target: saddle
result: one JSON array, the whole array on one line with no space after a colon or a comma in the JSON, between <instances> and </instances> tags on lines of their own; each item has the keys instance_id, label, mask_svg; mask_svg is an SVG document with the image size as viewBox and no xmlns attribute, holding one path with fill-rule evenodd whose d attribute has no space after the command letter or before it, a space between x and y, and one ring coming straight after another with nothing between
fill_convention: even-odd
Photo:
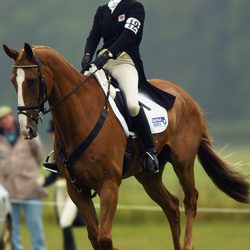
<instances>
[{"instance_id":1,"label":"saddle","mask_svg":"<svg viewBox=\"0 0 250 250\"><path fill-rule=\"evenodd\" d=\"M136 136L133 129L128 109L126 102L126 98L124 93L120 87L115 79L111 77L109 73L103 70L99 70L94 74L97 80L105 94L107 94L110 83L110 93L109 102L113 111L120 123L127 137L135 138ZM140 106L143 107L151 129L152 134L157 134L162 132L166 130L168 125L168 117L166 109L155 102L151 96L144 90L140 90L138 97Z\"/></svg>"},{"instance_id":2,"label":"saddle","mask_svg":"<svg viewBox=\"0 0 250 250\"><path fill-rule=\"evenodd\" d=\"M119 86L117 82L108 72L103 70L100 70L95 73L95 76L102 89L106 95L109 91L109 103L111 107L122 127L128 139L127 141L127 145L124 157L123 168L123 175L126 173L129 167L132 163L135 154L135 150L133 147L133 139L136 138L126 102L126 96L122 90ZM139 90L139 105L144 108L145 113L149 123L152 134L157 134L162 132L166 130L168 125L168 115L165 107L160 106L145 90Z\"/></svg>"}]
</instances>

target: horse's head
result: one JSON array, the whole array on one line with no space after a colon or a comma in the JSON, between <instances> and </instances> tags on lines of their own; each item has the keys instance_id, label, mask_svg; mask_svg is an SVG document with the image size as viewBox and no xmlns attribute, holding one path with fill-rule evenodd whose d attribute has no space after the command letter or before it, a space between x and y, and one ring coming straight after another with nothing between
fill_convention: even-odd
<instances>
[{"instance_id":1,"label":"horse's head","mask_svg":"<svg viewBox=\"0 0 250 250\"><path fill-rule=\"evenodd\" d=\"M34 52L29 44L25 43L24 49L18 51L9 48L5 45L3 46L6 53L10 58L14 59L15 63L13 66L12 81L14 85L17 92L18 100L18 117L21 134L27 139L31 139L37 136L37 124L39 120L39 115L44 112L44 104L47 99L47 87L43 75L40 60Z\"/></svg>"}]
</instances>

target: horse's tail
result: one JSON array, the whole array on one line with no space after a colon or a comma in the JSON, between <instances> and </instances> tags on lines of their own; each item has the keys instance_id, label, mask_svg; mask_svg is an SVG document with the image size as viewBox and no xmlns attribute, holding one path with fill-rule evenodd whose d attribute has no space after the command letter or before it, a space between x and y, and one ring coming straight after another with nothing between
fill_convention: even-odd
<instances>
[{"instance_id":1,"label":"horse's tail","mask_svg":"<svg viewBox=\"0 0 250 250\"><path fill-rule=\"evenodd\" d=\"M201 164L208 175L218 188L229 196L237 201L244 203L250 203L250 190L249 175L245 175L239 172L230 164L225 161L219 157L213 149L210 137L209 138L207 127L204 125L201 141L198 152L198 158Z\"/></svg>"}]
</instances>

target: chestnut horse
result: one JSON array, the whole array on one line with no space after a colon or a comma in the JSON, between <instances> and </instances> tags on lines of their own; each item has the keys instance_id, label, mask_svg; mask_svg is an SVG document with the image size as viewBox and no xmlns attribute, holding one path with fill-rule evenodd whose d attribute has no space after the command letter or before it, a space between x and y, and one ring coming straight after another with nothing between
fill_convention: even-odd
<instances>
[{"instance_id":1,"label":"chestnut horse","mask_svg":"<svg viewBox=\"0 0 250 250\"><path fill-rule=\"evenodd\" d=\"M95 250L108 250L115 249L112 242L112 222L116 211L118 200L118 190L123 178L134 176L143 186L148 195L161 207L169 222L175 250L193 250L192 235L192 228L196 214L198 193L195 187L194 172L194 162L197 155L205 171L219 189L237 201L249 204L249 186L248 177L238 172L231 166L219 157L212 148L203 114L197 103L181 88L167 81L161 80L151 80L150 83L175 96L176 100L172 109L168 112L169 118L169 125L166 131L154 136L157 151L161 156L161 172L155 175L142 173L141 156L139 144L135 139L134 145L138 150L131 166L123 177L123 161L127 140L124 132L113 112L109 107L108 114L100 132L82 155L76 161L73 166L78 178L86 189L84 193L78 193L70 181L69 173L60 160L56 146L54 147L56 162L61 172L67 180L67 187L70 196L83 215L87 227L89 240ZM32 48L26 43L23 50L17 51L4 45L4 49L8 56L15 60L12 81L17 91L19 106L31 107L35 103L39 105L19 114L20 129L23 136L29 139L36 136L38 116L41 99L41 85L46 85L46 99L51 107L59 101L76 87L79 82L86 78L53 49L43 46L36 46ZM87 137L98 119L105 104L105 96L96 79L92 77L85 82L76 92L54 108L51 112L56 129L56 138L60 140L63 151L68 155ZM174 196L167 190L162 181L164 166L167 162L171 163L183 189L185 196L184 200L186 219L186 229L183 249L180 242L180 215L178 198ZM100 216L98 224L96 212L91 198L86 191L95 190L100 198Z\"/></svg>"}]
</instances>

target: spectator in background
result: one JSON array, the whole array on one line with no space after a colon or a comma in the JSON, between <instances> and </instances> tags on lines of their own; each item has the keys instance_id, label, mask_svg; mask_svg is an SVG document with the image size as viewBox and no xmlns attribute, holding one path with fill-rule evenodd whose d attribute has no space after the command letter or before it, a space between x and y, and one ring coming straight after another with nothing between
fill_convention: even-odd
<instances>
[{"instance_id":1,"label":"spectator in background","mask_svg":"<svg viewBox=\"0 0 250 250\"><path fill-rule=\"evenodd\" d=\"M76 246L74 236L72 230L72 226L83 226L84 224L82 219L79 213L77 208L70 198L67 192L66 182L65 178L60 175L60 173L56 173L52 172L49 176L47 176L45 180L44 185L46 187L54 183L55 183L55 196L56 210L60 228L62 229L63 239L63 250L76 250ZM55 166L53 166L54 162L53 154L51 154L51 159L47 159L52 161L52 163L50 162L45 163L44 165L46 169L55 171L58 168ZM48 130L52 143L54 143L55 129L52 120L50 126Z\"/></svg>"},{"instance_id":2,"label":"spectator in background","mask_svg":"<svg viewBox=\"0 0 250 250\"><path fill-rule=\"evenodd\" d=\"M39 184L40 172L40 168L43 155L42 145L39 137L31 141L25 140L20 136L16 120L9 106L1 106L0 109L0 181L9 193L11 201L12 213L12 242L14 250L23 250L20 234L20 212L22 208L24 210L26 222L32 239L32 250L45 250L44 236L42 223L41 198L45 194L45 190Z\"/></svg>"}]
</instances>

